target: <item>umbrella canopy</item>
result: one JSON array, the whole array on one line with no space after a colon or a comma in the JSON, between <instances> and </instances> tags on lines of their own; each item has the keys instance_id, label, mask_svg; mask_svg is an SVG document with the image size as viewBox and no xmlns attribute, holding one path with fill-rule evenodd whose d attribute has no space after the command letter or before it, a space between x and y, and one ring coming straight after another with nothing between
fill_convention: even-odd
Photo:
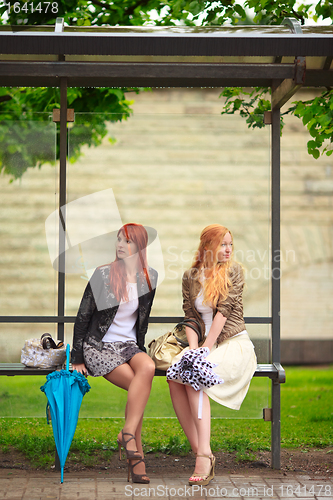
<instances>
[{"instance_id":1,"label":"umbrella canopy","mask_svg":"<svg viewBox=\"0 0 333 500\"><path fill-rule=\"evenodd\" d=\"M61 468L61 483L63 483L63 477L64 467L68 453L76 428L81 404L84 394L90 390L90 386L85 378L82 374L75 371L69 372L69 345L67 345L67 361L66 370L56 371L47 375L47 381L40 389L47 397L48 401L47 406L50 410L53 432Z\"/></svg>"}]
</instances>

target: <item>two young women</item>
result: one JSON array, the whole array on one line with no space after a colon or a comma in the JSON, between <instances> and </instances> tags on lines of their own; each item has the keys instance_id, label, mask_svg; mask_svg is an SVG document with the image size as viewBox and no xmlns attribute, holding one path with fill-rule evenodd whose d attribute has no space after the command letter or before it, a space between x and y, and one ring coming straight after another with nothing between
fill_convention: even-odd
<instances>
[{"instance_id":1,"label":"two young women","mask_svg":"<svg viewBox=\"0 0 333 500\"><path fill-rule=\"evenodd\" d=\"M124 446L133 482L148 483L150 478L146 475L141 438L143 413L150 393L155 367L153 362L145 352L144 341L157 282L157 272L148 267L146 251L148 236L144 227L137 224L127 224L120 229L117 236L115 261L96 270L85 290L75 323L72 356L73 369L85 374L102 376L115 385L128 391L124 428L120 432L117 439L119 447ZM195 470L188 483L206 485L214 476L215 459L210 449L210 408L209 397L223 405L238 410L247 391L256 366L256 358L252 344L246 331L243 316L242 294L244 285L243 273L240 265L232 261L232 236L229 230L221 225L216 224L206 227L201 233L198 251L192 267L184 274L182 287L185 318L198 320L205 335L204 347L208 347L210 351L207 359L218 365L214 370L225 382L204 390L202 418L198 419L198 393L192 387L175 382L169 382L170 392L175 412L196 456ZM186 331L190 349L198 348L198 336L187 326Z\"/></svg>"}]
</instances>

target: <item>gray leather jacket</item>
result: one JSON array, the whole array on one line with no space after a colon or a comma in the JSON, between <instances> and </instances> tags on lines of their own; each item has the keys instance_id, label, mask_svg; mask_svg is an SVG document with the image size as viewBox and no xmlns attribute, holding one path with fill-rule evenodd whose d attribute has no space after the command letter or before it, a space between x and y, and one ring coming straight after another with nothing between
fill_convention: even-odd
<instances>
[{"instance_id":1,"label":"gray leather jacket","mask_svg":"<svg viewBox=\"0 0 333 500\"><path fill-rule=\"evenodd\" d=\"M96 269L87 286L84 292L74 325L73 344L71 354L71 362L77 364L84 363L83 352L83 345L84 341L101 351L103 346L102 339L111 325L118 310L119 304L110 288L109 280L111 265L106 265ZM152 288L151 292L143 273L137 274L137 281L139 300L139 305L138 316L136 324L136 336L138 347L145 352L144 342L146 333L148 328L148 321L155 294L157 283L157 273L154 269L150 268L148 270Z\"/></svg>"}]
</instances>

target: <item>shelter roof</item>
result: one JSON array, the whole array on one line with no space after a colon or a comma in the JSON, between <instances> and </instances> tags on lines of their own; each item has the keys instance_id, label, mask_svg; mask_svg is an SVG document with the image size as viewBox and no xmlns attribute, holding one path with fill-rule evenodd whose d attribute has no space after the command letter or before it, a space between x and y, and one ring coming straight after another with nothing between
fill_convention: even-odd
<instances>
[{"instance_id":1,"label":"shelter roof","mask_svg":"<svg viewBox=\"0 0 333 500\"><path fill-rule=\"evenodd\" d=\"M333 86L333 26L320 26L302 27L292 19L284 20L285 24L278 26L182 27L65 27L62 20L58 19L55 26L1 26L0 31L0 86L58 86L60 77L66 77L68 86L200 86L271 86L273 81L295 78L295 62L300 58L304 59L306 67L303 80L304 86L326 87Z\"/></svg>"}]
</instances>

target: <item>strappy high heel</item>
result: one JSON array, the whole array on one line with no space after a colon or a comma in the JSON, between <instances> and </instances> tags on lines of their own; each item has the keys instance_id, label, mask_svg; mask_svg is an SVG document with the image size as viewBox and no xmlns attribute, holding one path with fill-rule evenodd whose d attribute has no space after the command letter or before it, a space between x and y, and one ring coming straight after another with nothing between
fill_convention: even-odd
<instances>
[{"instance_id":1,"label":"strappy high heel","mask_svg":"<svg viewBox=\"0 0 333 500\"><path fill-rule=\"evenodd\" d=\"M130 475L131 475L133 484L134 483L147 484L151 483L149 477L145 474L137 474L133 472L134 467L138 465L139 463L144 462L144 461L143 457L137 460L136 459L128 460L128 483L130 479ZM135 463L131 463L134 462L135 460Z\"/></svg>"},{"instance_id":2,"label":"strappy high heel","mask_svg":"<svg viewBox=\"0 0 333 500\"><path fill-rule=\"evenodd\" d=\"M195 455L198 457L202 457L209 458L211 466L208 475L206 475L198 473L193 473L189 480L189 485L208 485L210 481L214 478L215 474L215 457L212 455ZM197 478L199 479L194 479Z\"/></svg>"},{"instance_id":3,"label":"strappy high heel","mask_svg":"<svg viewBox=\"0 0 333 500\"><path fill-rule=\"evenodd\" d=\"M142 459L142 457L140 453L136 450L128 450L126 445L127 445L129 441L134 440L135 442L135 437L133 434L127 433L122 430L122 437L120 441L118 437L117 440L119 452L119 460L121 460L121 447L125 448L126 458L130 460L133 459ZM125 439L125 435L131 436L130 437L130 438L126 440Z\"/></svg>"}]
</instances>

